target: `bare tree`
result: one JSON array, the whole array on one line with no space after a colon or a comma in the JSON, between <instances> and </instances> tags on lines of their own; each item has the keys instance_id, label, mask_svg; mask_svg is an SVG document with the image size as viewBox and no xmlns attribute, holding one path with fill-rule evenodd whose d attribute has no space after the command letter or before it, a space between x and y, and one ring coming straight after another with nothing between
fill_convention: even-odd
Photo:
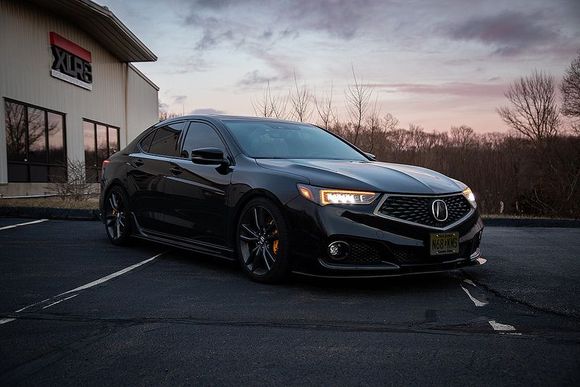
<instances>
[{"instance_id":1,"label":"bare tree","mask_svg":"<svg viewBox=\"0 0 580 387\"><path fill-rule=\"evenodd\" d=\"M294 88L289 92L293 118L300 122L304 122L309 120L312 113L312 109L311 105L312 99L312 94L305 84L299 87L297 80L295 72L294 74Z\"/></svg>"},{"instance_id":2,"label":"bare tree","mask_svg":"<svg viewBox=\"0 0 580 387\"><path fill-rule=\"evenodd\" d=\"M254 110L256 116L265 117L270 117L274 114L271 109L271 91L269 81L264 89L262 97L258 100L252 102L252 106Z\"/></svg>"},{"instance_id":3,"label":"bare tree","mask_svg":"<svg viewBox=\"0 0 580 387\"><path fill-rule=\"evenodd\" d=\"M353 141L354 145L357 145L360 132L367 113L369 108L369 102L372 96L372 89L358 81L353 66L352 68L353 79L354 83L348 86L345 91L346 105L353 127L354 132Z\"/></svg>"},{"instance_id":4,"label":"bare tree","mask_svg":"<svg viewBox=\"0 0 580 387\"><path fill-rule=\"evenodd\" d=\"M322 97L320 99L315 96L314 98L314 102L316 110L324 128L324 129L329 130L332 122L336 120L336 118L333 109L333 86L332 83L329 94Z\"/></svg>"},{"instance_id":5,"label":"bare tree","mask_svg":"<svg viewBox=\"0 0 580 387\"><path fill-rule=\"evenodd\" d=\"M369 152L373 152L375 147L376 146L380 136L385 130L381 127L380 108L377 100L375 100L366 118L366 123L368 130L368 144L366 148Z\"/></svg>"},{"instance_id":6,"label":"bare tree","mask_svg":"<svg viewBox=\"0 0 580 387\"><path fill-rule=\"evenodd\" d=\"M573 119L575 121L573 125L575 131L580 132L580 53L571 63L564 76L561 86L561 90L563 98L562 108L561 110L562 114Z\"/></svg>"},{"instance_id":7,"label":"bare tree","mask_svg":"<svg viewBox=\"0 0 580 387\"><path fill-rule=\"evenodd\" d=\"M254 110L255 115L263 117L273 117L282 119L286 117L286 111L288 100L287 96L283 97L277 96L272 95L269 81L268 81L263 94L259 100L251 102Z\"/></svg>"},{"instance_id":8,"label":"bare tree","mask_svg":"<svg viewBox=\"0 0 580 387\"><path fill-rule=\"evenodd\" d=\"M287 118L287 109L289 97L288 95L282 96L278 95L276 96L271 96L270 101L270 108L272 112L272 116L279 119L283 119Z\"/></svg>"},{"instance_id":9,"label":"bare tree","mask_svg":"<svg viewBox=\"0 0 580 387\"><path fill-rule=\"evenodd\" d=\"M173 112L162 111L159 115L159 121L163 121L167 119L175 118L181 116L178 114Z\"/></svg>"},{"instance_id":10,"label":"bare tree","mask_svg":"<svg viewBox=\"0 0 580 387\"><path fill-rule=\"evenodd\" d=\"M94 184L90 183L94 180L95 176L87 176L86 173L85 163L81 161L67 159L67 172L66 176L52 176L51 179L54 183L48 188L53 191L63 200L81 201L89 199L89 195L94 194Z\"/></svg>"},{"instance_id":11,"label":"bare tree","mask_svg":"<svg viewBox=\"0 0 580 387\"><path fill-rule=\"evenodd\" d=\"M466 125L462 125L458 127L452 126L450 131L451 137L452 145L463 149L471 147L477 145L477 139L475 135L474 130L470 127Z\"/></svg>"},{"instance_id":12,"label":"bare tree","mask_svg":"<svg viewBox=\"0 0 580 387\"><path fill-rule=\"evenodd\" d=\"M557 135L560 121L558 107L556 103L555 88L555 82L552 76L549 76L542 72L535 71L529 76L523 77L512 83L505 94L511 106L505 106L497 109L498 114L507 125L527 137L534 141L539 141Z\"/></svg>"},{"instance_id":13,"label":"bare tree","mask_svg":"<svg viewBox=\"0 0 580 387\"><path fill-rule=\"evenodd\" d=\"M388 113L384 116L383 121L383 127L388 133L388 131L392 131L398 129L399 125L399 120L390 113Z\"/></svg>"}]
</instances>

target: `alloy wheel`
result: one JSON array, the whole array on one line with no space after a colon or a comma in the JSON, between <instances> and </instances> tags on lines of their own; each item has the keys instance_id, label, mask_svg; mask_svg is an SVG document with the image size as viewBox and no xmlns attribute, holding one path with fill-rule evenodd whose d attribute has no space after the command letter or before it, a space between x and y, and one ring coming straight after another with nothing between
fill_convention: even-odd
<instances>
[{"instance_id":1,"label":"alloy wheel","mask_svg":"<svg viewBox=\"0 0 580 387\"><path fill-rule=\"evenodd\" d=\"M125 237L127 230L127 223L126 206L121 194L115 190L113 190L108 197L106 205L105 224L106 224L107 232L112 241L118 241Z\"/></svg>"},{"instance_id":2,"label":"alloy wheel","mask_svg":"<svg viewBox=\"0 0 580 387\"><path fill-rule=\"evenodd\" d=\"M258 276L262 276L266 275L274 269L280 252L279 229L273 216L269 210L262 206L254 206L247 209L242 217L238 233L240 251L243 264L250 273Z\"/></svg>"}]
</instances>

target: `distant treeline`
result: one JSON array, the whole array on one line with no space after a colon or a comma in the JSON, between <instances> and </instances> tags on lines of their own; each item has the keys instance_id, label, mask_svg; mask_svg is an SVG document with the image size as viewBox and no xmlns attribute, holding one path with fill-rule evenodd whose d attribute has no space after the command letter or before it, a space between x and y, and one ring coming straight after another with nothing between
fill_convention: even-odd
<instances>
[{"instance_id":1,"label":"distant treeline","mask_svg":"<svg viewBox=\"0 0 580 387\"><path fill-rule=\"evenodd\" d=\"M352 142L365 151L375 154L379 161L418 165L435 170L468 184L476 194L480 211L485 214L504 214L538 216L554 216L580 218L580 137L576 135L556 135L537 142L514 134L495 133L478 134L466 126L454 127L448 132L426 132L422 128L411 125L409 129L387 128L391 122L388 117L384 126L377 122L371 126L363 126L357 131L353 125L337 123L327 128Z\"/></svg>"}]
</instances>

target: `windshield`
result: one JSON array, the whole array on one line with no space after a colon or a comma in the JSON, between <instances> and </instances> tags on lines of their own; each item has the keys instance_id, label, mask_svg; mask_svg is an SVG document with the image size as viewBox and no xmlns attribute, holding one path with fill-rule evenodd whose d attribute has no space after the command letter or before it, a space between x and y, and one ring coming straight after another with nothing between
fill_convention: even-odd
<instances>
[{"instance_id":1,"label":"windshield","mask_svg":"<svg viewBox=\"0 0 580 387\"><path fill-rule=\"evenodd\" d=\"M313 125L278 122L258 121L242 121L228 120L224 122L238 142L245 154L250 157L258 158L307 159L367 160L364 156L346 143L329 133Z\"/></svg>"}]
</instances>

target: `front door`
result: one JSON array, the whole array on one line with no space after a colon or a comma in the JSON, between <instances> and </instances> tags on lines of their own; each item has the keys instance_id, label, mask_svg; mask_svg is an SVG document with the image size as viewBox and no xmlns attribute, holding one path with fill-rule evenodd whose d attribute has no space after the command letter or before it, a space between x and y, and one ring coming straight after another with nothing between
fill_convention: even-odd
<instances>
[{"instance_id":1,"label":"front door","mask_svg":"<svg viewBox=\"0 0 580 387\"><path fill-rule=\"evenodd\" d=\"M170 161L170 174L166 177L165 194L168 200L167 217L172 219L174 233L180 237L201 244L207 244L225 246L227 242L227 218L226 191L231 179L231 167L194 164L191 160L191 151L195 149L211 147L223 149L224 155L228 154L226 147L216 130L208 123L200 121L192 121L189 126L183 142L181 158Z\"/></svg>"}]
</instances>

